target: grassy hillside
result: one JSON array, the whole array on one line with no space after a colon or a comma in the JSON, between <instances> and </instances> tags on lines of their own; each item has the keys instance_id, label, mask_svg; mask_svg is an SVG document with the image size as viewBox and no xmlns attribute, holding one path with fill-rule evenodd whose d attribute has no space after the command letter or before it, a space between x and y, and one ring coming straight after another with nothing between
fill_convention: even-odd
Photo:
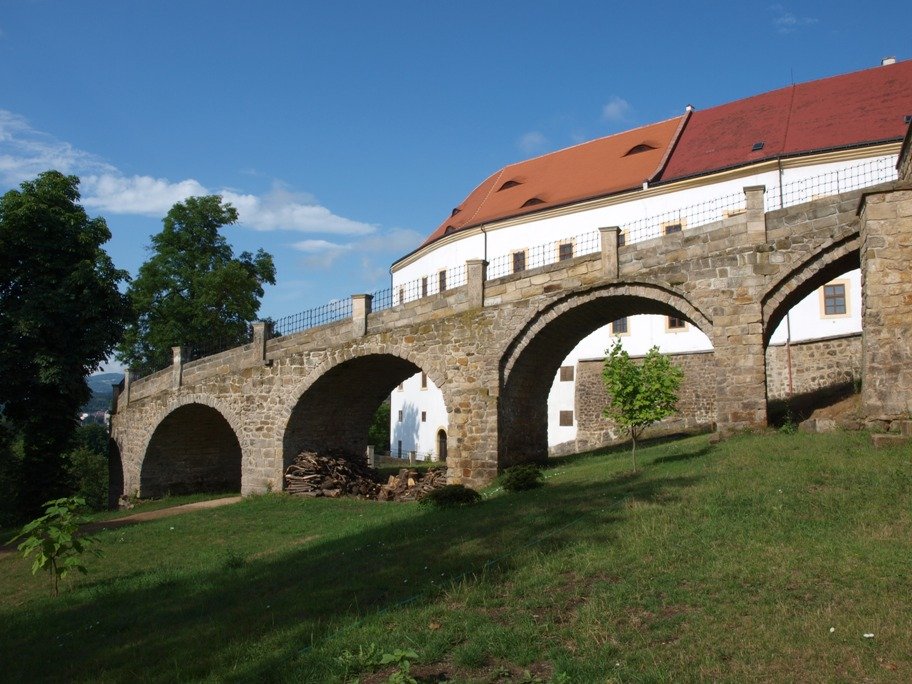
<instances>
[{"instance_id":1,"label":"grassy hillside","mask_svg":"<svg viewBox=\"0 0 912 684\"><path fill-rule=\"evenodd\" d=\"M30 576L27 563L14 556L0 557L0 639L9 680L178 681L386 681L392 667L375 667L357 654L374 643L379 653L411 648L419 655L411 671L423 681L912 681L912 596L908 582L912 551L912 466L909 448L873 452L863 434L789 435L744 436L711 446L705 436L650 446L642 451L645 466L636 474L628 473L629 455L621 450L559 461L540 490L513 496L494 491L476 508L432 512L411 505L345 500L301 500L275 495L250 498L240 504L101 533L104 558L89 560L91 574L70 581L57 601L50 597L46 578Z\"/></svg>"}]
</instances>

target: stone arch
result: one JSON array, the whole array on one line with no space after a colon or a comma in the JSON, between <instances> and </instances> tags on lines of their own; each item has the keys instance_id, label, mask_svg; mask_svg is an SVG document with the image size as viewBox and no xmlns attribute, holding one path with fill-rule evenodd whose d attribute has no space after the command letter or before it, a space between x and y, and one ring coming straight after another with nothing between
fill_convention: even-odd
<instances>
[{"instance_id":1,"label":"stone arch","mask_svg":"<svg viewBox=\"0 0 912 684\"><path fill-rule=\"evenodd\" d=\"M221 403L206 395L191 395L175 399L151 421L152 428L142 446L139 488L140 496L161 496L167 494L203 492L241 491L244 465L247 461L239 436L241 423L233 412L225 408Z\"/></svg>"},{"instance_id":2,"label":"stone arch","mask_svg":"<svg viewBox=\"0 0 912 684\"><path fill-rule=\"evenodd\" d=\"M860 267L860 239L857 232L832 241L803 261L795 265L788 273L769 288L762 298L763 332L764 345L768 344L773 333L784 318L788 311L804 298L829 281L849 271Z\"/></svg>"},{"instance_id":3,"label":"stone arch","mask_svg":"<svg viewBox=\"0 0 912 684\"><path fill-rule=\"evenodd\" d=\"M301 450L336 452L357 459L366 451L368 428L377 408L396 386L416 373L424 371L443 393L447 404L445 376L437 366L425 363L413 352L394 348L365 348L346 349L328 359L310 373L290 394L277 416L275 440L281 447L283 470Z\"/></svg>"},{"instance_id":4,"label":"stone arch","mask_svg":"<svg viewBox=\"0 0 912 684\"><path fill-rule=\"evenodd\" d=\"M625 284L617 283L567 295L535 313L510 342L501 358L500 367L501 388L498 406L498 467L502 469L515 463L530 460L543 461L547 456L547 397L553 379L561 362L585 336L615 319L638 314L673 315L687 320L712 339L712 321L686 297L666 286L643 282Z\"/></svg>"}]
</instances>

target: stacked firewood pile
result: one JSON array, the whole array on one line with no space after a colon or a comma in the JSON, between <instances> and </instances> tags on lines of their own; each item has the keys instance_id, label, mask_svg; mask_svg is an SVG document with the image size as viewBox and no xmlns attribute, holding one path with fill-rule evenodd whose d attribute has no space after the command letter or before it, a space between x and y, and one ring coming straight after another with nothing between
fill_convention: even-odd
<instances>
[{"instance_id":1,"label":"stacked firewood pile","mask_svg":"<svg viewBox=\"0 0 912 684\"><path fill-rule=\"evenodd\" d=\"M376 480L377 472L360 461L342 453L320 454L310 451L302 451L285 471L286 491L292 494L311 497L329 497L354 496L385 501L414 501L429 491L446 485L446 473L444 468L434 468L423 473L413 469L402 469L397 476L390 476L388 482L381 486Z\"/></svg>"},{"instance_id":2,"label":"stacked firewood pile","mask_svg":"<svg viewBox=\"0 0 912 684\"><path fill-rule=\"evenodd\" d=\"M446 483L446 472L444 468L435 468L427 471L423 474L416 470L410 469L401 469L397 476L390 476L388 482L380 488L377 498L383 501L413 501L419 499L426 493L438 488L443 487Z\"/></svg>"},{"instance_id":3,"label":"stacked firewood pile","mask_svg":"<svg viewBox=\"0 0 912 684\"><path fill-rule=\"evenodd\" d=\"M286 491L292 494L313 497L339 497L344 495L359 496L373 499L377 497L379 485L374 479L373 472L367 465L340 454L325 455L303 450L285 472Z\"/></svg>"}]
</instances>

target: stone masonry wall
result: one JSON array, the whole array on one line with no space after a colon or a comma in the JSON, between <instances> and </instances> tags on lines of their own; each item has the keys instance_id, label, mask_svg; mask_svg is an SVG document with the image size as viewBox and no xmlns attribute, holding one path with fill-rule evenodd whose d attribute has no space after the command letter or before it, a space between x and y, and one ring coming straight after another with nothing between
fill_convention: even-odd
<instances>
[{"instance_id":1,"label":"stone masonry wall","mask_svg":"<svg viewBox=\"0 0 912 684\"><path fill-rule=\"evenodd\" d=\"M790 347L792 371L792 391L794 395L806 394L852 384L861 379L862 338L860 334L793 343ZM768 346L766 357L768 400L787 399L789 392L788 350L784 344Z\"/></svg>"}]
</instances>

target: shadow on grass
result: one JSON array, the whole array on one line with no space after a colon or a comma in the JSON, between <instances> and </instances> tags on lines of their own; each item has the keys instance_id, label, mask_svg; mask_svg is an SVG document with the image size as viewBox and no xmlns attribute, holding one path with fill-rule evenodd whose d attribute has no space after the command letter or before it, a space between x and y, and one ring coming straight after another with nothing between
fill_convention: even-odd
<instances>
[{"instance_id":1,"label":"shadow on grass","mask_svg":"<svg viewBox=\"0 0 912 684\"><path fill-rule=\"evenodd\" d=\"M548 467L573 464L586 460L599 457L630 456L631 448L630 440L612 445L601 447L586 451L568 455L550 457L548 461ZM679 432L640 440L636 443L638 451L653 447L672 443L691 438L699 434L706 434L703 432ZM707 453L712 448L707 446L700 450L700 455ZM662 463L662 457L651 462Z\"/></svg>"},{"instance_id":2,"label":"shadow on grass","mask_svg":"<svg viewBox=\"0 0 912 684\"><path fill-rule=\"evenodd\" d=\"M267 681L289 678L291 672L321 667L316 650L371 614L432 601L454 581L507 581L530 553L555 551L568 544L610 543L631 499L666 504L676 498L675 491L695 484L696 478L650 478L648 470L589 485L552 483L534 492L497 497L463 510L426 510L392 525L383 525L302 549L242 556L227 554L222 565L196 574L158 570L81 584L62 601L33 601L26 610L3 609L0 639L17 658L5 660L5 676L13 680L133 679L180 680L207 678ZM252 500L247 506L270 505Z\"/></svg>"}]
</instances>

